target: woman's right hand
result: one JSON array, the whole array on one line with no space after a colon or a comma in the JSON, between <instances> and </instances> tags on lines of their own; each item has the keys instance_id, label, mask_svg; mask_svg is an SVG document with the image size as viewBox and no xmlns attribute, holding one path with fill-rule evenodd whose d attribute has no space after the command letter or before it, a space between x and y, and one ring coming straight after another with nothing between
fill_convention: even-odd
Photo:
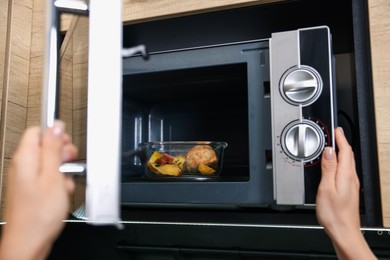
<instances>
[{"instance_id":1,"label":"woman's right hand","mask_svg":"<svg viewBox=\"0 0 390 260\"><path fill-rule=\"evenodd\" d=\"M335 138L337 146L339 150L338 156L332 147L326 147L323 153L321 162L322 170L322 178L318 189L316 203L316 212L318 221L322 225L332 241L339 259L376 259L367 244L360 230L359 193L360 185L355 166L354 154L341 128L335 128Z\"/></svg>"}]
</instances>

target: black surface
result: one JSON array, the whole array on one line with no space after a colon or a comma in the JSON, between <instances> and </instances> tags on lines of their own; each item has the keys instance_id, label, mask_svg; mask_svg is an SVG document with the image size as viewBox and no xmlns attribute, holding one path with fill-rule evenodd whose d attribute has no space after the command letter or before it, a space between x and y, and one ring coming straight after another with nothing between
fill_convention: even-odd
<instances>
[{"instance_id":1,"label":"black surface","mask_svg":"<svg viewBox=\"0 0 390 260\"><path fill-rule=\"evenodd\" d=\"M313 226L290 227L286 226L238 226L205 224L201 225L188 224L136 223L129 223L124 225L124 229L120 230L113 226L93 226L83 223L68 223L64 231L56 242L48 259L159 259L271 259L337 259L330 241L323 229ZM364 230L364 234L369 245L379 259L390 259L390 236L388 230Z\"/></svg>"},{"instance_id":2,"label":"black surface","mask_svg":"<svg viewBox=\"0 0 390 260\"><path fill-rule=\"evenodd\" d=\"M130 47L134 45L145 44L150 52L192 47L249 40L270 38L272 32L277 32L315 26L328 25L334 37L335 45L334 53L343 53L352 51L354 45L353 38L352 11L351 6L354 1L348 0L292 0L279 3L254 6L188 16L155 21L138 24L129 25L124 28L124 46Z\"/></svg>"}]
</instances>

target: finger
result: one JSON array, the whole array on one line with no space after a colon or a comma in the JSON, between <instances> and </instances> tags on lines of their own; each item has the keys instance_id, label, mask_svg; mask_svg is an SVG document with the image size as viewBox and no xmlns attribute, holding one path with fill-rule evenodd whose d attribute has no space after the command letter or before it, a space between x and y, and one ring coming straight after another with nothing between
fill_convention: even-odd
<instances>
[{"instance_id":1,"label":"finger","mask_svg":"<svg viewBox=\"0 0 390 260\"><path fill-rule=\"evenodd\" d=\"M336 142L339 149L339 155L338 153L339 163L339 168L338 173L339 171L338 177L341 178L345 179L348 181L353 180L358 182L357 176L356 173L354 155L353 151L346 138L342 129L341 128L337 128L335 132Z\"/></svg>"},{"instance_id":2,"label":"finger","mask_svg":"<svg viewBox=\"0 0 390 260\"><path fill-rule=\"evenodd\" d=\"M337 146L340 152L346 150L344 151L351 150L352 150L350 145L349 145L348 141L345 136L344 133L343 129L341 127L337 127L335 130L335 138Z\"/></svg>"},{"instance_id":3,"label":"finger","mask_svg":"<svg viewBox=\"0 0 390 260\"><path fill-rule=\"evenodd\" d=\"M59 167L62 162L63 144L64 130L65 126L62 121L55 121L53 127L46 129L43 135L42 140L42 174L48 174L52 175L59 172Z\"/></svg>"},{"instance_id":4,"label":"finger","mask_svg":"<svg viewBox=\"0 0 390 260\"><path fill-rule=\"evenodd\" d=\"M74 179L70 176L65 176L65 184L66 190L69 195L74 193L75 188L75 184Z\"/></svg>"},{"instance_id":5,"label":"finger","mask_svg":"<svg viewBox=\"0 0 390 260\"><path fill-rule=\"evenodd\" d=\"M31 127L26 130L23 135L20 141L17 149L13 157L11 165L11 169L17 167L18 169L17 173L21 176L34 176L34 174L38 172L39 164L38 165L39 160L40 138L40 131L39 127Z\"/></svg>"},{"instance_id":6,"label":"finger","mask_svg":"<svg viewBox=\"0 0 390 260\"><path fill-rule=\"evenodd\" d=\"M335 151L332 147L325 147L325 148L322 155L321 164L321 170L322 174L321 181L324 184L322 185L326 184L333 185L335 181L336 174L338 165L337 163L337 159Z\"/></svg>"},{"instance_id":7,"label":"finger","mask_svg":"<svg viewBox=\"0 0 390 260\"><path fill-rule=\"evenodd\" d=\"M62 162L69 162L75 160L77 157L78 152L78 148L74 145L70 143L70 144L65 145L63 149L62 160Z\"/></svg>"},{"instance_id":8,"label":"finger","mask_svg":"<svg viewBox=\"0 0 390 260\"><path fill-rule=\"evenodd\" d=\"M71 143L71 139L69 135L66 133L65 132L63 139L64 144L70 144Z\"/></svg>"},{"instance_id":9,"label":"finger","mask_svg":"<svg viewBox=\"0 0 390 260\"><path fill-rule=\"evenodd\" d=\"M338 127L335 131L335 135L336 141L339 151L338 155L340 167L340 170L347 170L341 172L350 172L351 167L355 167L354 155L352 149L347 140L342 129Z\"/></svg>"}]
</instances>

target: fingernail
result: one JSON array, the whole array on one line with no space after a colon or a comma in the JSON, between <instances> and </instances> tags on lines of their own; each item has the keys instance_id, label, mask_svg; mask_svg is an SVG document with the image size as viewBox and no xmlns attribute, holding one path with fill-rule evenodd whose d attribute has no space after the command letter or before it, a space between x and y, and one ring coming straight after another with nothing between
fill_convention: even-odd
<instances>
[{"instance_id":1,"label":"fingernail","mask_svg":"<svg viewBox=\"0 0 390 260\"><path fill-rule=\"evenodd\" d=\"M335 152L333 148L331 147L325 147L323 154L324 152L324 158L327 160L333 160L335 157Z\"/></svg>"},{"instance_id":2,"label":"fingernail","mask_svg":"<svg viewBox=\"0 0 390 260\"><path fill-rule=\"evenodd\" d=\"M338 128L340 132L340 133L344 135L344 132L342 127L338 127Z\"/></svg>"},{"instance_id":3,"label":"fingernail","mask_svg":"<svg viewBox=\"0 0 390 260\"><path fill-rule=\"evenodd\" d=\"M56 120L53 125L53 132L54 136L55 136L59 137L63 135L65 130L65 126L64 122L63 122L60 120Z\"/></svg>"}]
</instances>

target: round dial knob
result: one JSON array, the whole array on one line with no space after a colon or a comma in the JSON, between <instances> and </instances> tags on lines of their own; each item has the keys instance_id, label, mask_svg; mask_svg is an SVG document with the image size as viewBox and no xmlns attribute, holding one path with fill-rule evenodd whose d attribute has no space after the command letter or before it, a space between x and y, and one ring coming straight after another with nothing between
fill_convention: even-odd
<instances>
[{"instance_id":1,"label":"round dial knob","mask_svg":"<svg viewBox=\"0 0 390 260\"><path fill-rule=\"evenodd\" d=\"M306 162L311 161L320 155L325 145L325 137L323 132L319 125L309 120L305 120L301 121L294 121L288 125L285 129L282 134L282 138L281 142L283 149L288 156L294 160Z\"/></svg>"},{"instance_id":2,"label":"round dial knob","mask_svg":"<svg viewBox=\"0 0 390 260\"><path fill-rule=\"evenodd\" d=\"M302 104L303 105L308 105L314 102L318 98L321 93L322 89L322 82L320 74L313 68L308 66L303 66L299 67L295 67L291 68L285 72L280 83L280 91L285 100L291 104L296 105Z\"/></svg>"}]
</instances>

